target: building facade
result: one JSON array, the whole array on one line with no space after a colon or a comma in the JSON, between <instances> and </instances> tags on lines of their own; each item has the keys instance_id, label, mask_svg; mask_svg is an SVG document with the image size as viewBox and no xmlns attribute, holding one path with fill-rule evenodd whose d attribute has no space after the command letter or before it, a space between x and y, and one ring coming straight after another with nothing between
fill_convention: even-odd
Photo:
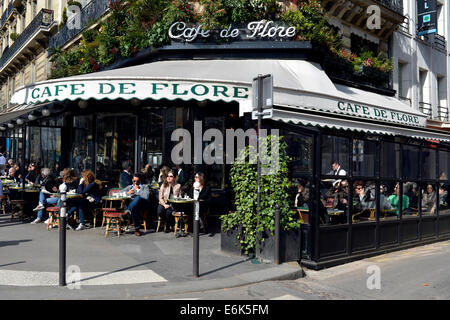
<instances>
[{"instance_id":1,"label":"building facade","mask_svg":"<svg viewBox=\"0 0 450 320\"><path fill-rule=\"evenodd\" d=\"M257 74L272 73L274 81L273 119L263 121L264 128L279 129L288 146L290 186L288 192L294 217L301 216L301 261L310 268L320 268L387 251L450 238L450 210L448 206L448 175L450 167L450 137L444 132L427 128L428 118L419 108L402 102L395 91L395 75L364 65L356 66L350 62L298 38L288 36L275 38L269 34L280 32L287 35L293 27L265 21L252 21L250 16L244 27L236 27L234 34L242 35L228 42L205 37L192 42L179 40L200 27L195 22L189 31L178 18L171 22L172 32L155 28L158 37L170 37L170 42L156 48L147 48L97 72L42 81L27 81L24 86L6 88L15 95L9 99L15 109L0 115L3 141L7 144L8 155L27 163L36 160L43 166L72 167L78 172L89 168L115 188L124 163L132 163L134 171L139 171L144 164L173 166L172 152L178 141L172 137L176 129L184 129L201 141L198 145L204 150L221 144L202 135L208 128L223 134L228 130L256 128L251 116L252 80ZM405 19L401 1L323 1L323 7L330 17L330 23L342 34L344 49L359 54L393 57L395 30ZM219 215L233 210L232 189L229 179L230 164L196 161L193 151L185 169L190 176L199 171L205 172L212 191L211 213ZM42 46L69 52L75 50L82 30L96 26L88 21L102 18L107 11L105 0L91 0L80 12L81 28L69 28L70 20ZM381 28L373 28L368 22L367 10L371 4L380 7ZM435 190L431 201L422 204L429 186ZM303 203L294 204L300 189L306 190ZM217 37L230 37L231 27L218 32ZM252 41L248 37L258 25L262 28ZM122 9L126 7L124 0L114 16L120 18ZM333 168L337 161L344 170L340 173ZM124 53L132 46L117 45ZM107 48L106 53L116 54L117 48ZM12 76L16 83L16 71ZM384 205L387 199L393 203Z\"/></svg>"}]
</instances>

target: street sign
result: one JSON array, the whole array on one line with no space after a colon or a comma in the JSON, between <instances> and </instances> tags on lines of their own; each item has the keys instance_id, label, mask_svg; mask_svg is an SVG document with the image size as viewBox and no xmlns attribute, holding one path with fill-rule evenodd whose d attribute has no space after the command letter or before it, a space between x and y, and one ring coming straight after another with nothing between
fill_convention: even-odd
<instances>
[{"instance_id":1,"label":"street sign","mask_svg":"<svg viewBox=\"0 0 450 320\"><path fill-rule=\"evenodd\" d=\"M262 111L262 119L271 119L273 116L273 109L267 109ZM257 120L258 118L258 113L257 111L253 111L252 114L252 120Z\"/></svg>"},{"instance_id":2,"label":"street sign","mask_svg":"<svg viewBox=\"0 0 450 320\"><path fill-rule=\"evenodd\" d=\"M259 90L260 90L259 81L262 81L262 100L261 105L262 109L269 109L273 107L273 78L271 74L266 74L268 75L259 76L253 79L252 87L253 97L253 102L252 106L254 111L257 111L259 102L260 95Z\"/></svg>"},{"instance_id":3,"label":"street sign","mask_svg":"<svg viewBox=\"0 0 450 320\"><path fill-rule=\"evenodd\" d=\"M437 4L436 0L417 0L417 7L418 29L418 35L420 36L437 32Z\"/></svg>"}]
</instances>

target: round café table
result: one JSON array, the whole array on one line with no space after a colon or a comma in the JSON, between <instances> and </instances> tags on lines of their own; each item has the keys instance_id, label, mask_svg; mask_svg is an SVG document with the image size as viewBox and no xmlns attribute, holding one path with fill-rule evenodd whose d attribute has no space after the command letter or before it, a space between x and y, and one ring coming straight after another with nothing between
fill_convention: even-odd
<instances>
[{"instance_id":1,"label":"round caf\u00e9 table","mask_svg":"<svg viewBox=\"0 0 450 320\"><path fill-rule=\"evenodd\" d=\"M187 232L185 232L183 227L183 223L186 223L183 218L187 218L189 216L186 214L187 208L189 212L189 206L193 205L196 201L194 199L186 198L176 198L172 199L168 199L167 201L172 204L172 205L174 209L174 213L173 214L176 212L180 212L180 216L178 222L179 223L178 232L175 232L175 236L178 238L179 236L183 237L187 235Z\"/></svg>"}]
</instances>

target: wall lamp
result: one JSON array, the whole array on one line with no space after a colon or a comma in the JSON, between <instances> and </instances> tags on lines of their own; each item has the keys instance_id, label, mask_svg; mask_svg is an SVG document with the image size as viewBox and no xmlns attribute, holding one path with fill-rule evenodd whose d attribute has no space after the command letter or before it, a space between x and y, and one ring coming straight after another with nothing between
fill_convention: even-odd
<instances>
[{"instance_id":1,"label":"wall lamp","mask_svg":"<svg viewBox=\"0 0 450 320\"><path fill-rule=\"evenodd\" d=\"M16 122L18 125L22 125L24 123L23 119L19 118L16 120Z\"/></svg>"},{"instance_id":2,"label":"wall lamp","mask_svg":"<svg viewBox=\"0 0 450 320\"><path fill-rule=\"evenodd\" d=\"M46 108L41 111L43 116L49 116L50 114L50 113L49 109Z\"/></svg>"},{"instance_id":3,"label":"wall lamp","mask_svg":"<svg viewBox=\"0 0 450 320\"><path fill-rule=\"evenodd\" d=\"M82 109L86 109L88 106L88 101L84 100L80 100L78 103L78 106Z\"/></svg>"}]
</instances>

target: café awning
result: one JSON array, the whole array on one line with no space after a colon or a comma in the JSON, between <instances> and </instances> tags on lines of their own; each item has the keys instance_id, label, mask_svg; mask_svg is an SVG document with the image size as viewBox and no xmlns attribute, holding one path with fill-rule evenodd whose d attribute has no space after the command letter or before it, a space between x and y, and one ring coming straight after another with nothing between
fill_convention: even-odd
<instances>
[{"instance_id":1,"label":"caf\u00e9 awning","mask_svg":"<svg viewBox=\"0 0 450 320\"><path fill-rule=\"evenodd\" d=\"M295 109L284 108L280 109L274 109L273 114L273 120L280 121L287 123L298 124L335 129L363 132L371 134L380 134L398 136L404 136L414 138L450 142L450 135L433 130L425 130L418 127L412 128L405 126L389 126L377 121L368 121L362 122L353 117L333 117L331 118L326 114L318 112L300 112Z\"/></svg>"},{"instance_id":2,"label":"caf\u00e9 awning","mask_svg":"<svg viewBox=\"0 0 450 320\"><path fill-rule=\"evenodd\" d=\"M249 60L182 60L160 61L129 67L71 77L49 80L29 85L18 90L11 99L11 103L22 105L32 105L38 103L69 100L136 99L142 100L149 99L157 100L164 99L173 100L178 99L187 100L234 101L248 106L252 96L252 80L259 74L272 74L274 81L274 104L296 108L300 110L317 110L332 114L341 114L358 118L377 120L390 123L419 127L426 127L426 116L394 98L335 84L331 81L318 64L302 60L291 60L251 59Z\"/></svg>"}]
</instances>

